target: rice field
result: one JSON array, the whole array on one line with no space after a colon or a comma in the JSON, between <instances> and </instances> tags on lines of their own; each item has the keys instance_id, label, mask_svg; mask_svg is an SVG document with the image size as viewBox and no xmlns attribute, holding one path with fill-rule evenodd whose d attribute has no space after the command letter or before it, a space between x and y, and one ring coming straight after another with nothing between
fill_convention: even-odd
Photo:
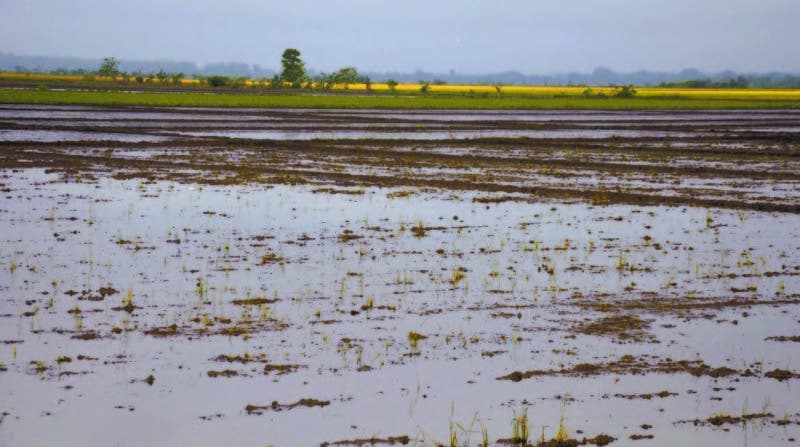
<instances>
[{"instance_id":1,"label":"rice field","mask_svg":"<svg viewBox=\"0 0 800 447\"><path fill-rule=\"evenodd\" d=\"M217 93L209 92L178 92L79 90L0 89L0 103L15 104L63 104L192 107L317 108L386 109L472 109L476 110L529 109L640 110L763 109L789 109L800 108L800 93L793 91L761 91L754 93L747 91L712 91L675 93L665 89L654 89L653 94L643 90L635 98L600 97L585 98L575 88L568 94L556 93L552 97L543 93L520 95L487 95L435 94L398 94L394 95L380 94L331 93L298 92L260 93L250 91Z\"/></svg>"},{"instance_id":2,"label":"rice field","mask_svg":"<svg viewBox=\"0 0 800 447\"><path fill-rule=\"evenodd\" d=\"M749 445L794 446L800 436L800 358L800 110L412 110L244 108L0 104L0 445L33 447L57 445L328 446L398 445L472 447L484 446Z\"/></svg>"},{"instance_id":3,"label":"rice field","mask_svg":"<svg viewBox=\"0 0 800 447\"><path fill-rule=\"evenodd\" d=\"M0 88L0 103L69 104L167 106L337 108L470 109L744 109L767 108L800 108L800 89L694 89L639 87L635 98L618 98L614 96L619 89L606 86L591 86L591 97L584 97L587 86L445 85L429 85L427 93L421 93L421 84L399 84L392 90L384 83L372 83L369 92L365 84L335 85L329 90L321 91L316 83L305 89L272 91L266 89L266 80L247 80L240 89L219 91L203 85L196 79L182 79L178 85L157 82L142 84L94 76L90 82L79 76L27 73L0 73L0 81L14 86L16 81L27 87L54 85L56 89L49 91L40 91L33 88ZM153 91L153 89L166 89L178 91Z\"/></svg>"}]
</instances>

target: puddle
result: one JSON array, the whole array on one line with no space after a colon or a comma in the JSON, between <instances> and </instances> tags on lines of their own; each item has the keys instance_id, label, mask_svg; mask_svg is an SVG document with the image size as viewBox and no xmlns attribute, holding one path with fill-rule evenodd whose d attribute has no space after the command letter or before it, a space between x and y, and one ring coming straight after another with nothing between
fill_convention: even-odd
<instances>
[{"instance_id":1,"label":"puddle","mask_svg":"<svg viewBox=\"0 0 800 447\"><path fill-rule=\"evenodd\" d=\"M136 142L153 141L167 141L169 137L151 135L121 134L97 132L65 131L31 130L6 130L0 129L0 141L14 141L23 142L27 141L42 142L77 141L89 141L93 140L104 141Z\"/></svg>"}]
</instances>

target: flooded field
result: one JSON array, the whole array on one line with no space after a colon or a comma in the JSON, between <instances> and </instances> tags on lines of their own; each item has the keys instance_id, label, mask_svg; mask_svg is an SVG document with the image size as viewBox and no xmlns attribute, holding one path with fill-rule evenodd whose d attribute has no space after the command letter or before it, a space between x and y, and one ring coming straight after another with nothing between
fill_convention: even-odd
<instances>
[{"instance_id":1,"label":"flooded field","mask_svg":"<svg viewBox=\"0 0 800 447\"><path fill-rule=\"evenodd\" d=\"M0 105L0 445L295 445L643 445L797 445L800 428L800 112L430 112L298 110L109 108Z\"/></svg>"}]
</instances>

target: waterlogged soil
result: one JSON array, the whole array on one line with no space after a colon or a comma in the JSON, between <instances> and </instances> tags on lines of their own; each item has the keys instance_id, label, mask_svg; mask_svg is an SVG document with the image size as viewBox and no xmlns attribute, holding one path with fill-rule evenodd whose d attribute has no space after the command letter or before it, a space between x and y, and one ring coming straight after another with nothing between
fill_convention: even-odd
<instances>
[{"instance_id":1,"label":"waterlogged soil","mask_svg":"<svg viewBox=\"0 0 800 447\"><path fill-rule=\"evenodd\" d=\"M642 205L694 206L799 213L800 111L640 112L387 112L308 110L104 108L4 105L0 109L0 164L14 168L38 167L82 174L212 184L269 183L425 188L504 194L491 200L551 200Z\"/></svg>"},{"instance_id":2,"label":"waterlogged soil","mask_svg":"<svg viewBox=\"0 0 800 447\"><path fill-rule=\"evenodd\" d=\"M0 445L221 445L235 439L238 445L429 445L448 443L452 431L462 445L521 443L511 426L526 413L530 445L795 445L800 434L800 358L800 195L798 159L800 116L796 112L474 113L97 108L1 106L0 131L66 133L49 143L32 138L0 144ZM290 138L260 140L214 136L187 137L183 122L197 119L237 132L243 122L281 127ZM437 133L526 131L526 137L381 138L380 133L428 132L438 125ZM637 136L537 137L537 131L584 131L634 128ZM369 138L308 139L316 124L372 134ZM99 137L74 139L66 120L80 120L79 132ZM111 132L140 137L143 141L104 139Z\"/></svg>"}]
</instances>

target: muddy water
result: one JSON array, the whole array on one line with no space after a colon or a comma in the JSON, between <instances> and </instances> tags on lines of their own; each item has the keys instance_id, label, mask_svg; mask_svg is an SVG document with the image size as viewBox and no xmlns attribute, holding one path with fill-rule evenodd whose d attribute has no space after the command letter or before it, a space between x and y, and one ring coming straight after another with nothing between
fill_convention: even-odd
<instances>
[{"instance_id":1,"label":"muddy water","mask_svg":"<svg viewBox=\"0 0 800 447\"><path fill-rule=\"evenodd\" d=\"M345 131L276 131L270 130L260 131L238 130L216 131L183 132L182 135L197 136L211 136L252 139L287 140L332 139L364 139L368 138L389 139L424 140L452 140L457 139L502 137L513 138L525 137L548 138L592 138L601 139L613 137L638 137L642 136L663 137L667 136L680 137L686 137L694 134L683 132L668 133L663 132L620 130L526 130L515 131L509 130L496 130L474 131L454 130L432 131L403 132Z\"/></svg>"},{"instance_id":2,"label":"muddy water","mask_svg":"<svg viewBox=\"0 0 800 447\"><path fill-rule=\"evenodd\" d=\"M159 163L148 173L119 177L119 161L199 157L210 148L121 147L88 166L65 164L63 171L33 157L48 148L23 146L5 149L0 189L0 445L218 445L236 440L237 445L318 445L324 442L407 435L418 446L447 441L452 421L460 441L478 445L482 423L491 443L511 436L511 418L527 407L532 443L555 437L560 419L570 436L579 440L605 433L618 439L611 445L794 445L800 433L798 341L800 321L800 214L693 206L645 206L438 187L385 187L311 180L306 183L255 180L214 184L201 159L170 172L198 172L188 180L159 175ZM726 192L728 181L682 179L685 189L725 194L759 188L790 201L799 193L794 180L772 179ZM224 161L254 165L268 153L225 147ZM645 188L660 187L656 180L626 174L604 178ZM454 175L461 167L418 165L419 177ZM309 163L323 169L315 154L296 151L291 163ZM89 155L94 149L87 147L52 151L54 156ZM24 166L11 157L20 152L35 163ZM397 165L395 175L407 175L410 166ZM513 182L536 182L529 172ZM653 435L651 440L632 441L632 435ZM796 173L796 166L781 161L787 173ZM745 415L747 423L724 420ZM488 175L478 164L471 174Z\"/></svg>"},{"instance_id":3,"label":"muddy water","mask_svg":"<svg viewBox=\"0 0 800 447\"><path fill-rule=\"evenodd\" d=\"M148 141L162 141L168 139L164 137L152 135L119 134L111 133L88 132L66 131L31 130L0 130L0 141L19 142L48 142L92 140L105 141L135 142Z\"/></svg>"}]
</instances>

